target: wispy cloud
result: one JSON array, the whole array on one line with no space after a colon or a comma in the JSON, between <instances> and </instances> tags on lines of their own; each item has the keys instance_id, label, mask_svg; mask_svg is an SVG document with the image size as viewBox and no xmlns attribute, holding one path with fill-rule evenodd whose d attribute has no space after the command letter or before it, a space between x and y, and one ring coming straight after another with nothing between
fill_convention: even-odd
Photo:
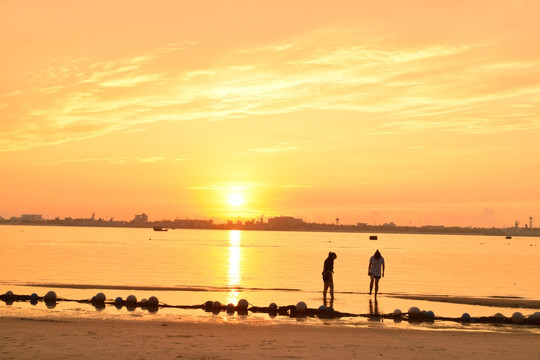
<instances>
[{"instance_id":1,"label":"wispy cloud","mask_svg":"<svg viewBox=\"0 0 540 360\"><path fill-rule=\"evenodd\" d=\"M114 79L107 81L100 82L100 86L107 87L133 87L140 84L152 82L160 79L163 76L160 74L143 74L145 75L140 75L129 78L118 79Z\"/></svg>"},{"instance_id":2,"label":"wispy cloud","mask_svg":"<svg viewBox=\"0 0 540 360\"><path fill-rule=\"evenodd\" d=\"M247 186L237 186L223 185L211 184L213 185L195 186L189 187L190 190L216 190L220 191L227 190L244 190L248 188Z\"/></svg>"},{"instance_id":3,"label":"wispy cloud","mask_svg":"<svg viewBox=\"0 0 540 360\"><path fill-rule=\"evenodd\" d=\"M152 156L154 157L136 158L136 159L138 162L143 163L153 163L165 160L166 158L163 156Z\"/></svg>"},{"instance_id":4,"label":"wispy cloud","mask_svg":"<svg viewBox=\"0 0 540 360\"><path fill-rule=\"evenodd\" d=\"M175 63L185 55L185 46L194 47L199 45L175 44L129 58L92 63L79 59L53 67L42 73L25 73L31 86L0 95L3 99L0 112L4 122L0 126L0 151L20 150L48 144L56 144L131 130L156 121L219 120L243 116L293 113L308 109L352 111L369 117L375 114L378 121L371 131L402 133L434 129L463 133L522 131L540 131L537 115L540 111L540 62L536 60L505 58L495 44L426 44L395 47L384 43L365 42L350 30L335 30L319 41L319 32L225 55L208 66L178 68ZM255 152L274 153L296 150L295 145L278 144L273 146L248 149Z\"/></svg>"},{"instance_id":5,"label":"wispy cloud","mask_svg":"<svg viewBox=\"0 0 540 360\"><path fill-rule=\"evenodd\" d=\"M72 158L58 159L51 161L40 161L32 162L33 165L59 165L66 164L89 163L95 163L118 164L124 164L132 162L141 163L153 163L167 160L166 156L154 156L150 157L138 158L120 157L107 157L85 158ZM177 158L172 161L183 161L188 160L184 158Z\"/></svg>"},{"instance_id":6,"label":"wispy cloud","mask_svg":"<svg viewBox=\"0 0 540 360\"><path fill-rule=\"evenodd\" d=\"M191 160L187 157L178 157L173 160L175 161L181 162L185 161L187 161Z\"/></svg>"},{"instance_id":7,"label":"wispy cloud","mask_svg":"<svg viewBox=\"0 0 540 360\"><path fill-rule=\"evenodd\" d=\"M282 144L277 144L269 147L257 148L248 149L250 150L248 151L267 153L276 153L295 150L298 149L297 147L287 143L280 143Z\"/></svg>"},{"instance_id":8,"label":"wispy cloud","mask_svg":"<svg viewBox=\"0 0 540 360\"><path fill-rule=\"evenodd\" d=\"M313 185L301 184L287 184L282 186L283 188L292 189L304 189L311 188L315 187Z\"/></svg>"},{"instance_id":9,"label":"wispy cloud","mask_svg":"<svg viewBox=\"0 0 540 360\"><path fill-rule=\"evenodd\" d=\"M34 165L57 165L66 164L73 163L71 164L80 163L89 163L93 162L96 163L101 162L99 163L118 164L122 164L128 162L128 158L122 157L106 157L102 158L76 158L58 159L53 161L35 162L31 163Z\"/></svg>"}]
</instances>

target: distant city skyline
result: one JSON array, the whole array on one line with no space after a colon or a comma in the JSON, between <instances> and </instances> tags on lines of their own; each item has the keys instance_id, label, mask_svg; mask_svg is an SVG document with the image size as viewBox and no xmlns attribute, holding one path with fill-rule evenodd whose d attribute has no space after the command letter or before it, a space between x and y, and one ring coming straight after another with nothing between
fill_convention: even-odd
<instances>
[{"instance_id":1,"label":"distant city skyline","mask_svg":"<svg viewBox=\"0 0 540 360\"><path fill-rule=\"evenodd\" d=\"M464 227L491 228L482 226L462 226L454 224L401 224L390 221L382 223L371 223L360 220L351 223L345 222L338 218L330 219L327 221L313 221L300 216L281 215L271 216L266 216L263 214L258 217L244 218L239 217L224 219L218 219L207 217L190 218L186 217L162 218L153 218L147 213L134 214L130 218L104 217L97 216L93 211L90 216L86 217L68 216L62 217L58 216L52 217L41 214L30 214L28 213L6 217L0 216L0 220L12 220L19 219L24 221L33 222L45 221L57 219L61 220L70 219L77 219L99 221L119 221L129 223L150 223L164 221L193 220L210 221L223 224L237 221L241 223L248 222L259 223L263 223L269 219L285 218L298 219L308 223L332 224L339 225L355 226L359 225L372 226L385 226L416 227L433 226L456 227ZM533 222L534 217L530 216L524 221L516 220L507 226L495 227L496 228L536 228Z\"/></svg>"},{"instance_id":2,"label":"distant city skyline","mask_svg":"<svg viewBox=\"0 0 540 360\"><path fill-rule=\"evenodd\" d=\"M0 217L37 212L50 217L87 217L92 210L101 217L125 219L144 211L154 219L172 218L245 219L284 215L303 217L306 221L379 224L505 227L527 223L529 216L540 216L540 92L539 1L371 1L181 1L133 2L128 0L81 2L69 0L32 1L0 1L0 47L3 51L0 92Z\"/></svg>"}]
</instances>

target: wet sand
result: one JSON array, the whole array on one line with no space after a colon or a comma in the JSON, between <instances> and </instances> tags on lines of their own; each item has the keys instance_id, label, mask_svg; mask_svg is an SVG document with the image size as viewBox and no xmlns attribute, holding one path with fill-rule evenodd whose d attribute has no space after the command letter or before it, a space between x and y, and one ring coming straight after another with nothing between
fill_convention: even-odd
<instances>
[{"instance_id":1,"label":"wet sand","mask_svg":"<svg viewBox=\"0 0 540 360\"><path fill-rule=\"evenodd\" d=\"M386 294L386 296L403 299L420 300L439 302L474 305L500 307L517 308L536 309L540 309L540 300L534 300L521 298L505 297L470 297L458 296L436 295L425 295L403 294Z\"/></svg>"},{"instance_id":2,"label":"wet sand","mask_svg":"<svg viewBox=\"0 0 540 360\"><path fill-rule=\"evenodd\" d=\"M432 331L378 327L351 327L327 325L316 326L297 324L264 325L258 324L236 324L126 320L20 318L0 316L0 359L72 359L76 358L107 359L247 359L267 358L324 359L376 358L395 359L454 359L458 358L493 359L511 358L528 359L540 359L540 350L538 346L540 335L517 329L507 332L455 331L448 330Z\"/></svg>"}]
</instances>

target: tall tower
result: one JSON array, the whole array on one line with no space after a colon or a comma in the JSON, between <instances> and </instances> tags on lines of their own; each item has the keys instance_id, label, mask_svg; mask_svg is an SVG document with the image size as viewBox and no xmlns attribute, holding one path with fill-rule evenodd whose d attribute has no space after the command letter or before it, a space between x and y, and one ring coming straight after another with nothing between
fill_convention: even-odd
<instances>
[{"instance_id":1,"label":"tall tower","mask_svg":"<svg viewBox=\"0 0 540 360\"><path fill-rule=\"evenodd\" d=\"M532 223L533 217L531 216L529 217L530 223L530 224L529 228L532 229L533 228L533 224Z\"/></svg>"}]
</instances>

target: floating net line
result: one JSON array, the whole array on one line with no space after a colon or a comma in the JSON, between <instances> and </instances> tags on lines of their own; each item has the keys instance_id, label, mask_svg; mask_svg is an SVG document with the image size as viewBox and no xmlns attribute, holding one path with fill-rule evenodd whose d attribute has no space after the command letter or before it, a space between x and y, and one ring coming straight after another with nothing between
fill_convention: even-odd
<instances>
[{"instance_id":1,"label":"floating net line","mask_svg":"<svg viewBox=\"0 0 540 360\"><path fill-rule=\"evenodd\" d=\"M464 323L531 325L540 326L540 311L526 316L516 311L510 318L498 313L493 316L472 317L466 312L460 317L449 317L437 316L431 311L422 311L415 307L411 307L408 312L402 312L397 308L393 313L383 314L378 313L358 314L338 311L331 307L308 308L303 301L295 305L279 306L273 303L266 307L255 306L249 303L244 299L240 300L237 305L231 304L222 304L218 301L208 301L203 304L195 305L173 305L160 302L153 296L148 299L137 300L132 294L125 299L119 297L113 300L106 299L104 293L99 293L91 299L84 299L78 300L57 297L53 291L48 292L45 296L39 296L34 293L30 295L16 295L9 291L0 297L7 305L11 305L15 302L29 302L34 305L43 301L48 307L52 308L56 306L57 302L73 302L89 304L99 309L104 309L107 305L116 307L120 309L125 306L129 310L140 308L153 312L157 312L159 308L194 309L199 309L216 314L223 312L245 315L251 313L267 313L271 316L306 317L315 317L323 319L334 319L348 317L365 317L371 320L392 319L396 321L422 322L449 321Z\"/></svg>"}]
</instances>

